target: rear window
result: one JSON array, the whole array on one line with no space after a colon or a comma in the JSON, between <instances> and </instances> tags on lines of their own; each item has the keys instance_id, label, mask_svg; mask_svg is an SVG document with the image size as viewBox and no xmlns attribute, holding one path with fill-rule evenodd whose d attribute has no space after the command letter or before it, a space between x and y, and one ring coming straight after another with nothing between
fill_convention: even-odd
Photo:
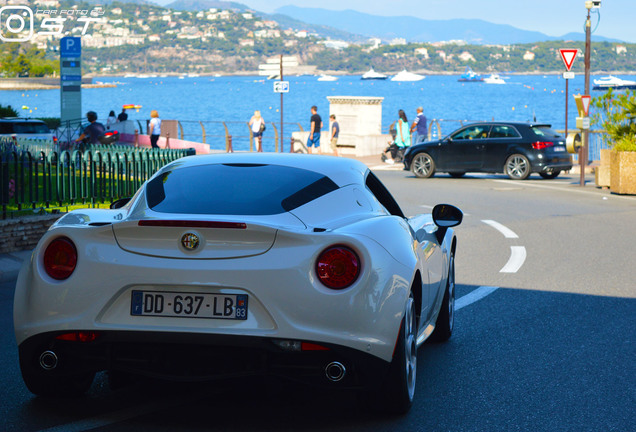
<instances>
[{"instance_id":1,"label":"rear window","mask_svg":"<svg viewBox=\"0 0 636 432\"><path fill-rule=\"evenodd\" d=\"M213 164L177 169L162 174L147 184L147 196L148 206L155 211L169 213L255 215L271 215L290 211L337 189L337 185L329 178L309 170L277 165L245 164Z\"/></svg>"},{"instance_id":2,"label":"rear window","mask_svg":"<svg viewBox=\"0 0 636 432\"><path fill-rule=\"evenodd\" d=\"M537 137L546 138L560 138L561 136L555 131L551 128L547 126L536 126L538 127L533 127L531 128Z\"/></svg>"},{"instance_id":3,"label":"rear window","mask_svg":"<svg viewBox=\"0 0 636 432\"><path fill-rule=\"evenodd\" d=\"M21 134L46 134L50 133L50 129L46 125L42 123L28 122L16 122L13 126L14 133Z\"/></svg>"}]
</instances>

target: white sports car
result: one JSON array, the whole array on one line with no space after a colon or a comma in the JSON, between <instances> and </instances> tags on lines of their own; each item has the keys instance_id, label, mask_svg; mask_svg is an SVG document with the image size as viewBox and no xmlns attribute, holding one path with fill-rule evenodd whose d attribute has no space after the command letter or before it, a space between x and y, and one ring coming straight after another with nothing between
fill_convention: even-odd
<instances>
[{"instance_id":1,"label":"white sports car","mask_svg":"<svg viewBox=\"0 0 636 432\"><path fill-rule=\"evenodd\" d=\"M437 205L431 214L406 218L390 193L365 165L353 159L291 154L223 154L182 158L162 168L126 203L116 201L111 209L76 210L62 217L42 238L18 277L14 308L14 322L23 379L30 391L38 395L81 394L88 389L97 371L180 380L205 380L242 375L278 375L311 383L360 390L389 412L407 412L414 398L417 348L429 337L446 341L453 331L455 235L451 227L460 224L463 213L451 205Z\"/></svg>"}]
</instances>

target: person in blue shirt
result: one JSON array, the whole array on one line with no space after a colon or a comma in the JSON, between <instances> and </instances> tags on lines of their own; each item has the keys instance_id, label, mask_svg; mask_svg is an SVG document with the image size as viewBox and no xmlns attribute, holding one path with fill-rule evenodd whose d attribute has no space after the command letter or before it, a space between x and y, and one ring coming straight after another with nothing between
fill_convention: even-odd
<instances>
[{"instance_id":1,"label":"person in blue shirt","mask_svg":"<svg viewBox=\"0 0 636 432\"><path fill-rule=\"evenodd\" d=\"M423 112L423 107L417 107L417 114L415 119L412 125L410 130L413 134L413 138L414 144L417 144L426 141L428 137L427 119Z\"/></svg>"},{"instance_id":2,"label":"person in blue shirt","mask_svg":"<svg viewBox=\"0 0 636 432\"><path fill-rule=\"evenodd\" d=\"M337 143L339 135L340 128L338 123L336 120L336 116L333 114L329 116L332 123L330 131L330 144L335 156L339 156L337 147Z\"/></svg>"}]
</instances>

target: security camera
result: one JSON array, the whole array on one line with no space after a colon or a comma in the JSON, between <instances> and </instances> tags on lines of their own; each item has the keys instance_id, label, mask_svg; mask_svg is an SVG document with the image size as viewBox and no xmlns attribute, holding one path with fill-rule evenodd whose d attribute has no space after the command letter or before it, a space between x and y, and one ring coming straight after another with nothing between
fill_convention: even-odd
<instances>
[{"instance_id":1,"label":"security camera","mask_svg":"<svg viewBox=\"0 0 636 432\"><path fill-rule=\"evenodd\" d=\"M601 6L601 0L593 0L592 3L592 7L595 8L600 8Z\"/></svg>"}]
</instances>

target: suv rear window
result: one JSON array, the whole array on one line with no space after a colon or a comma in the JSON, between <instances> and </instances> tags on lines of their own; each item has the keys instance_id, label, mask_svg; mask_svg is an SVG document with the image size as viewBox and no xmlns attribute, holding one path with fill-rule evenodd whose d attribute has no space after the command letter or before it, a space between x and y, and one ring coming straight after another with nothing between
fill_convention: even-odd
<instances>
[{"instance_id":1,"label":"suv rear window","mask_svg":"<svg viewBox=\"0 0 636 432\"><path fill-rule=\"evenodd\" d=\"M47 134L51 133L50 129L46 125L45 123L35 122L31 122L17 121L15 122L0 122L0 133L7 134Z\"/></svg>"},{"instance_id":2,"label":"suv rear window","mask_svg":"<svg viewBox=\"0 0 636 432\"><path fill-rule=\"evenodd\" d=\"M560 138L561 136L555 131L551 128L547 126L537 126L531 128L537 137L546 138Z\"/></svg>"},{"instance_id":3,"label":"suv rear window","mask_svg":"<svg viewBox=\"0 0 636 432\"><path fill-rule=\"evenodd\" d=\"M290 211L339 188L331 179L315 172L298 168L275 165L247 164L211 164L177 169L162 174L149 182L146 189L148 206L155 211L167 213L214 214L231 215L271 215Z\"/></svg>"}]
</instances>

